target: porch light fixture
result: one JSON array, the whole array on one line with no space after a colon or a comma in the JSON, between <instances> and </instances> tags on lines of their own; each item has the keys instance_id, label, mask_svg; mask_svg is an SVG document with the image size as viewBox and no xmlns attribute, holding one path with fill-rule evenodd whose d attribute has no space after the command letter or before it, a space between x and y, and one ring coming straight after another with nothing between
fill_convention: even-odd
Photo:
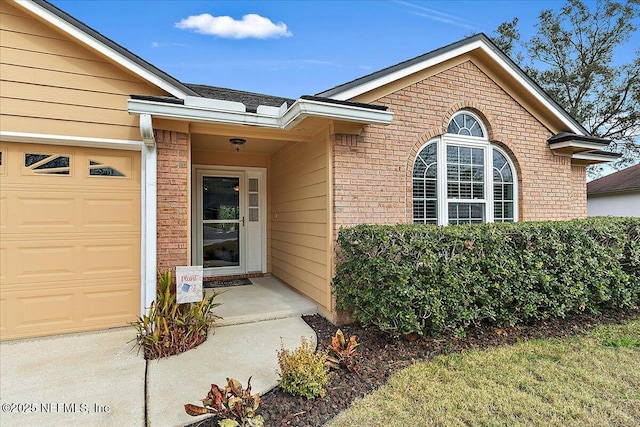
<instances>
[{"instance_id":1,"label":"porch light fixture","mask_svg":"<svg viewBox=\"0 0 640 427\"><path fill-rule=\"evenodd\" d=\"M242 138L232 138L228 141L232 144L233 144L238 152L240 151L240 146L241 146L246 143L246 140Z\"/></svg>"}]
</instances>

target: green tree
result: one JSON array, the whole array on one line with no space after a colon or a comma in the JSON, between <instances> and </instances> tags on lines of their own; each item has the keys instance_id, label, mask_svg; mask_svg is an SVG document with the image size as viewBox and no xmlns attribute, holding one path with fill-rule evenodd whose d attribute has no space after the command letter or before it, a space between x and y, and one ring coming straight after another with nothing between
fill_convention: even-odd
<instances>
[{"instance_id":1,"label":"green tree","mask_svg":"<svg viewBox=\"0 0 640 427\"><path fill-rule=\"evenodd\" d=\"M593 135L613 140L607 150L620 153L624 156L612 165L615 169L622 169L640 160L640 50L636 51L630 62L619 64L614 59L616 48L625 44L637 30L635 21L640 15L640 0L628 0L624 3L608 0L598 0L592 10L579 0L569 0L558 12L543 10L538 17L537 32L528 40L522 40L518 27L518 18L502 23L493 34L493 40L506 54L510 56L552 97ZM602 173L602 166L595 165L588 169L589 177L596 177Z\"/></svg>"}]
</instances>

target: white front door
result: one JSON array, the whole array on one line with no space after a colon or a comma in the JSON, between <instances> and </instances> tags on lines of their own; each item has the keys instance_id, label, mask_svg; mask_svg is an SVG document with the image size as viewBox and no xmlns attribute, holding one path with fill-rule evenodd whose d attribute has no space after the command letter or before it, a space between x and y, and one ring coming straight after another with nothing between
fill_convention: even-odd
<instances>
[{"instance_id":1,"label":"white front door","mask_svg":"<svg viewBox=\"0 0 640 427\"><path fill-rule=\"evenodd\" d=\"M194 265L202 265L206 276L218 276L259 272L266 272L266 222L264 196L264 171L258 170L196 168L194 176L196 196L193 228L194 232Z\"/></svg>"}]
</instances>

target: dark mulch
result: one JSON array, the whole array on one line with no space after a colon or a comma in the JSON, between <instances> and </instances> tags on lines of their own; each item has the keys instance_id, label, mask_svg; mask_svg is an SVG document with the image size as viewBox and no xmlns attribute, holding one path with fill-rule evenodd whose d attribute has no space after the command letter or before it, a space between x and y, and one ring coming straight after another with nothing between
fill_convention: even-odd
<instances>
[{"instance_id":1,"label":"dark mulch","mask_svg":"<svg viewBox=\"0 0 640 427\"><path fill-rule=\"evenodd\" d=\"M362 397L384 384L393 373L418 361L427 360L441 354L456 353L514 343L524 340L540 338L563 338L574 335L583 334L598 325L619 323L629 319L640 318L640 308L625 310L608 310L599 315L583 315L573 316L563 319L552 319L538 322L534 324L502 328L486 325L471 328L467 330L465 338L457 338L451 335L434 338L419 338L413 342L403 338L395 340L373 327L364 328L356 324L346 325L341 328L346 338L355 334L360 344L358 360L359 374L342 371L332 373L326 397L311 400L290 396L277 387L262 396L259 412L265 419L265 426L274 426L315 427L320 426L346 408L357 398ZM337 328L321 316L316 315L302 317L317 333L319 345L327 345ZM217 427L217 423L212 419L191 425L201 427Z\"/></svg>"}]
</instances>

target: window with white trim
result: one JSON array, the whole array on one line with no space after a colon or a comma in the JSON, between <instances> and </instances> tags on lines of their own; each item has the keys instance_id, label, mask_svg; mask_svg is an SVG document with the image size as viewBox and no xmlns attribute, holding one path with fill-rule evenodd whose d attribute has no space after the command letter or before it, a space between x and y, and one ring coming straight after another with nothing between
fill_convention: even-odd
<instances>
[{"instance_id":1,"label":"window with white trim","mask_svg":"<svg viewBox=\"0 0 640 427\"><path fill-rule=\"evenodd\" d=\"M514 167L505 152L489 143L485 129L480 119L469 111L459 111L450 121L446 134L427 142L419 151L414 162L412 181L413 205L413 219L415 223L436 224L459 224L493 222L512 222L517 220L517 184Z\"/></svg>"}]
</instances>

